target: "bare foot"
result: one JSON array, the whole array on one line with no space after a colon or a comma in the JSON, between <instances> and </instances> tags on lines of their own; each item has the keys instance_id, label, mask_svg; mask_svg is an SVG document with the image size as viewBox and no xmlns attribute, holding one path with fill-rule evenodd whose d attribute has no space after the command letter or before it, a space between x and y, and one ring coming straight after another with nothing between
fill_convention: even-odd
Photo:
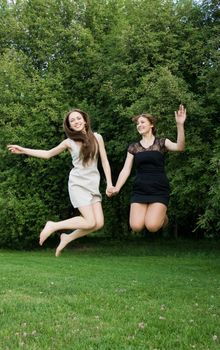
<instances>
[{"instance_id":1,"label":"bare foot","mask_svg":"<svg viewBox=\"0 0 220 350\"><path fill-rule=\"evenodd\" d=\"M66 234L64 233L60 235L60 243L57 248L56 251L55 256L58 257L61 253L61 252L67 244L71 241L69 237L69 234Z\"/></svg>"},{"instance_id":2,"label":"bare foot","mask_svg":"<svg viewBox=\"0 0 220 350\"><path fill-rule=\"evenodd\" d=\"M54 222L50 221L48 221L45 226L43 230L41 231L40 235L39 244L42 246L45 240L55 231L54 228Z\"/></svg>"}]
</instances>

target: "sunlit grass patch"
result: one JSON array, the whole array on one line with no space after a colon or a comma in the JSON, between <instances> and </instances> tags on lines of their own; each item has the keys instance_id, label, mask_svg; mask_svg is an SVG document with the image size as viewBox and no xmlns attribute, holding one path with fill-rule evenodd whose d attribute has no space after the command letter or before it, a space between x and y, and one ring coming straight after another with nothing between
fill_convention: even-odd
<instances>
[{"instance_id":1,"label":"sunlit grass patch","mask_svg":"<svg viewBox=\"0 0 220 350\"><path fill-rule=\"evenodd\" d=\"M220 315L220 259L218 246L212 250L204 245L197 250L188 243L185 247L174 244L160 242L143 245L134 242L131 244L93 244L87 243L88 249L74 248L65 251L60 258L55 258L53 250L33 252L0 252L0 349L48 349L56 350L67 349L107 349L111 350L130 349L168 350L175 349L186 350L195 348L200 350L219 349L220 331L219 333Z\"/></svg>"}]
</instances>

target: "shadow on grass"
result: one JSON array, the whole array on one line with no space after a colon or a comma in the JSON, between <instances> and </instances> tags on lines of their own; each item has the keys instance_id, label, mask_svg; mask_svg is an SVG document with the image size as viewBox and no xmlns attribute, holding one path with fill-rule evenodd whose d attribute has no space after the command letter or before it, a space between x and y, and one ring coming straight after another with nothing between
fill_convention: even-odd
<instances>
[{"instance_id":1,"label":"shadow on grass","mask_svg":"<svg viewBox=\"0 0 220 350\"><path fill-rule=\"evenodd\" d=\"M109 237L97 237L92 235L90 236L83 237L72 242L65 248L62 254L66 252L74 252L74 254L104 255L127 256L181 256L191 255L216 256L220 256L220 240L209 240L205 239L201 240L174 239L164 238L153 236L141 237L135 236L124 239L113 239ZM46 242L43 249L47 250L50 249L54 249L58 243L59 237L54 237L53 241L49 242Z\"/></svg>"},{"instance_id":2,"label":"shadow on grass","mask_svg":"<svg viewBox=\"0 0 220 350\"><path fill-rule=\"evenodd\" d=\"M61 256L68 253L76 255L92 255L97 256L101 255L110 256L166 256L181 257L193 255L215 257L220 257L220 239L202 239L198 240L186 239L174 239L161 237L159 234L148 234L144 236L138 235L134 235L120 239L104 236L103 237L99 231L98 236L96 233L83 237L71 242L62 252ZM53 251L53 255L59 242L59 234L56 234L48 239L44 244L43 247L39 247L38 243L29 249L25 249L22 251L47 253L49 251ZM17 250L3 249L5 251L15 252Z\"/></svg>"}]
</instances>

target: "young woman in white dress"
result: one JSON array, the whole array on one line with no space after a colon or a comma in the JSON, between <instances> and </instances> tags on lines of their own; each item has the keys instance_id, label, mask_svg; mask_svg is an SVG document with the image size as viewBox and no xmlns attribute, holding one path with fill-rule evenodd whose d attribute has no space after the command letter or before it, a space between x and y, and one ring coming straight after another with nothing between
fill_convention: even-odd
<instances>
[{"instance_id":1,"label":"young woman in white dress","mask_svg":"<svg viewBox=\"0 0 220 350\"><path fill-rule=\"evenodd\" d=\"M48 221L40 234L39 244L42 245L49 236L56 231L65 230L74 230L71 234L62 233L60 237L60 243L56 250L56 256L59 256L64 247L70 242L78 238L98 230L104 226L104 219L101 201L101 195L99 190L100 176L97 165L99 155L107 182L106 194L110 197L112 190L112 186L111 171L105 148L104 142L102 136L97 133L93 133L91 129L89 117L86 113L78 109L74 109L67 114L64 120L64 128L67 138L55 147L49 150L41 150L26 148L16 145L7 145L10 152L17 154L24 154L39 158L48 159L57 155L65 150L69 151L72 157L73 168L70 172L68 186L70 198L73 207L78 209L81 215L65 220L57 222L52 221Z\"/></svg>"}]
</instances>

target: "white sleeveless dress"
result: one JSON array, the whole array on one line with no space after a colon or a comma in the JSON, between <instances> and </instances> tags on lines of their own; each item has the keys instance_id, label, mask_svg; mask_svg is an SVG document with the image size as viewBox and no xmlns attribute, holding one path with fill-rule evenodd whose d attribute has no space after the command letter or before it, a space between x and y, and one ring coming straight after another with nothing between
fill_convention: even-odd
<instances>
[{"instance_id":1,"label":"white sleeveless dress","mask_svg":"<svg viewBox=\"0 0 220 350\"><path fill-rule=\"evenodd\" d=\"M68 138L69 145L72 158L73 169L70 171L68 185L69 194L71 202L74 208L77 208L93 204L93 203L100 202L102 199L99 189L100 179L100 174L98 170L97 165L98 160L97 157L85 165L82 164L82 160L79 158L80 148L80 144Z\"/></svg>"}]
</instances>

